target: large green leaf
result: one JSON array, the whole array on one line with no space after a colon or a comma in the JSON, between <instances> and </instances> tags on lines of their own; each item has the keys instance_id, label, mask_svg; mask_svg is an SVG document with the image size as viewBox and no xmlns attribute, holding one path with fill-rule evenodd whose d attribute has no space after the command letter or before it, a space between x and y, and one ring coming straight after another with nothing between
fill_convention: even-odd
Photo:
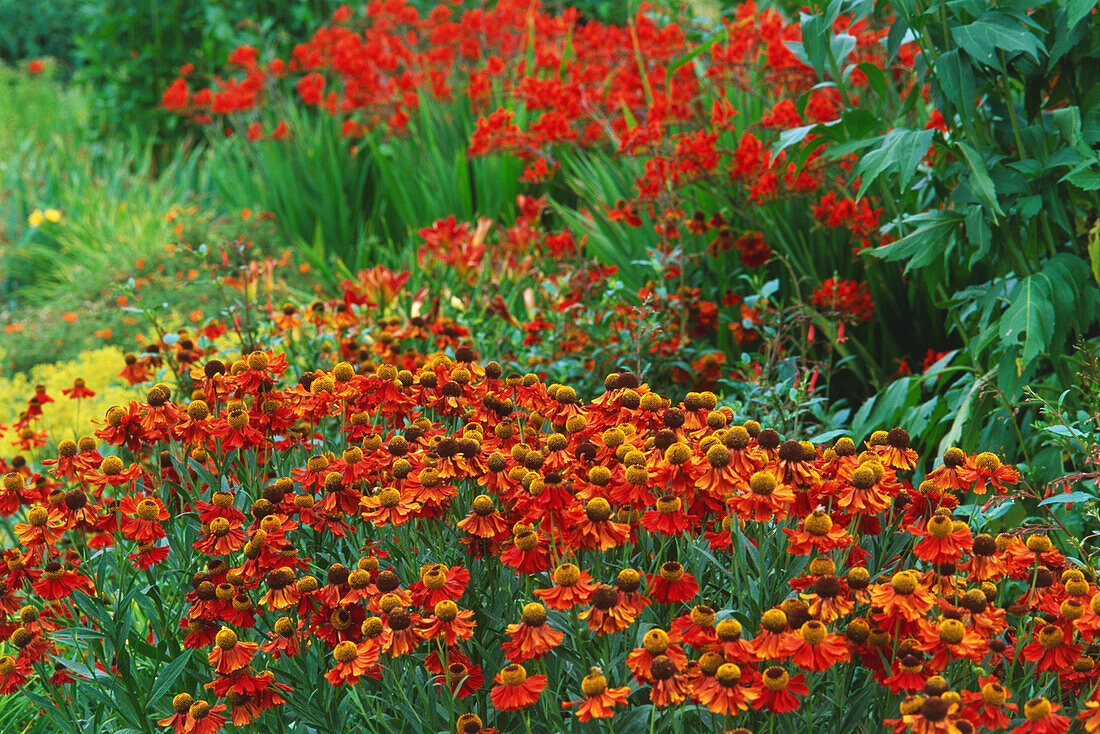
<instances>
[{"instance_id":1,"label":"large green leaf","mask_svg":"<svg viewBox=\"0 0 1100 734\"><path fill-rule=\"evenodd\" d=\"M922 268L944 259L953 245L955 237L964 220L963 215L953 210L936 209L909 217L905 221L905 225L917 227L911 233L893 242L874 249L870 254L889 261L906 260L906 272Z\"/></svg>"},{"instance_id":2,"label":"large green leaf","mask_svg":"<svg viewBox=\"0 0 1100 734\"><path fill-rule=\"evenodd\" d=\"M931 146L935 130L930 129L916 130L904 128L895 128L882 137L880 146L863 155L852 174L861 178L861 184L857 198L862 198L870 186L885 172L890 171L897 173L899 187L902 191L908 186L919 165Z\"/></svg>"},{"instance_id":3,"label":"large green leaf","mask_svg":"<svg viewBox=\"0 0 1100 734\"><path fill-rule=\"evenodd\" d=\"M1049 347L1054 331L1054 308L1051 301L1050 280L1044 273L1028 275L1019 281L1009 297L1010 302L999 323L1000 338L1007 345L1019 344L1023 340L1022 352L1017 362L1017 373L1021 371Z\"/></svg>"},{"instance_id":4,"label":"large green leaf","mask_svg":"<svg viewBox=\"0 0 1100 734\"><path fill-rule=\"evenodd\" d=\"M953 34L956 41L976 62L999 69L1003 68L998 53L1004 53L1008 59L1023 53L1038 64L1040 54L1045 52L1045 47L1037 37L1028 31L1023 23L1002 12L991 11L985 13L977 20L967 25L954 28Z\"/></svg>"}]
</instances>

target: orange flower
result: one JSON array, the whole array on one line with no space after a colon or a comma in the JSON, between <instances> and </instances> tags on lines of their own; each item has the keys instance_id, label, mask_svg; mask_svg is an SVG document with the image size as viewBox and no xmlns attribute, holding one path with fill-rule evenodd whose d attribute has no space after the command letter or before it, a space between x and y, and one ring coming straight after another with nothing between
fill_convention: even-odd
<instances>
[{"instance_id":1,"label":"orange flower","mask_svg":"<svg viewBox=\"0 0 1100 734\"><path fill-rule=\"evenodd\" d=\"M680 672L680 666L670 657L666 655L657 655L650 663L648 672L652 685L650 696L651 701L655 707L660 708L684 702L689 694L689 688L685 680L685 676Z\"/></svg>"},{"instance_id":2,"label":"orange flower","mask_svg":"<svg viewBox=\"0 0 1100 734\"><path fill-rule=\"evenodd\" d=\"M588 620L588 628L598 634L612 634L623 630L630 626L637 617L638 612L632 605L625 605L620 602L620 594L616 586L606 585L600 585L592 595L592 606L578 614L578 618Z\"/></svg>"},{"instance_id":3,"label":"orange flower","mask_svg":"<svg viewBox=\"0 0 1100 734\"><path fill-rule=\"evenodd\" d=\"M534 704L547 684L547 677L543 675L528 676L523 666L516 663L512 663L501 670L493 681L499 685L493 687L490 692L491 701L494 707L502 711L515 711Z\"/></svg>"},{"instance_id":4,"label":"orange flower","mask_svg":"<svg viewBox=\"0 0 1100 734\"><path fill-rule=\"evenodd\" d=\"M797 635L793 635L784 640L782 651L798 666L808 670L817 671L826 670L838 663L847 661L851 655L841 635L830 633L820 621L812 620L803 624Z\"/></svg>"},{"instance_id":5,"label":"orange flower","mask_svg":"<svg viewBox=\"0 0 1100 734\"><path fill-rule=\"evenodd\" d=\"M916 574L910 571L903 571L895 574L889 583L878 584L871 587L871 601L874 606L881 608L881 612L875 615L875 621L888 622L898 618L913 623L922 618L933 606L934 598L920 583ZM884 628L889 629L892 625L884 623Z\"/></svg>"},{"instance_id":6,"label":"orange flower","mask_svg":"<svg viewBox=\"0 0 1100 734\"><path fill-rule=\"evenodd\" d=\"M227 674L243 668L251 662L253 656L258 648L258 643L242 642L233 630L223 627L216 635L214 647L208 655L208 660L218 674Z\"/></svg>"},{"instance_id":7,"label":"orange flower","mask_svg":"<svg viewBox=\"0 0 1100 734\"><path fill-rule=\"evenodd\" d=\"M614 706L625 704L630 693L629 687L609 688L605 677L599 668L594 667L588 676L584 678L581 685L585 698L580 700L562 703L563 708L580 705L575 715L579 721L586 722L594 718L598 719L612 718Z\"/></svg>"},{"instance_id":8,"label":"orange flower","mask_svg":"<svg viewBox=\"0 0 1100 734\"><path fill-rule=\"evenodd\" d=\"M549 589L537 589L533 591L549 608L557 610L567 610L579 604L587 603L598 586L587 572L583 572L575 565L570 562L557 566L553 574L553 580L556 585Z\"/></svg>"},{"instance_id":9,"label":"orange flower","mask_svg":"<svg viewBox=\"0 0 1100 734\"><path fill-rule=\"evenodd\" d=\"M695 694L701 704L705 706L713 713L723 715L735 715L740 711L746 711L753 700L759 697L759 692L741 685L742 673L740 667L733 663L725 663L719 666L714 676L706 679L706 683L696 689Z\"/></svg>"},{"instance_id":10,"label":"orange flower","mask_svg":"<svg viewBox=\"0 0 1100 734\"><path fill-rule=\"evenodd\" d=\"M544 656L561 643L564 637L563 633L552 629L547 623L546 607L537 603L529 603L524 608L520 623L510 624L505 628L505 635L511 638L502 645L506 658L514 662L520 662L530 659L537 659Z\"/></svg>"},{"instance_id":11,"label":"orange flower","mask_svg":"<svg viewBox=\"0 0 1100 734\"><path fill-rule=\"evenodd\" d=\"M359 501L362 508L361 517L379 527L390 525L395 527L403 524L411 517L420 511L420 504L405 496L403 492L392 487L388 487L374 495L363 495Z\"/></svg>"},{"instance_id":12,"label":"orange flower","mask_svg":"<svg viewBox=\"0 0 1100 734\"><path fill-rule=\"evenodd\" d=\"M953 522L949 515L940 512L931 517L924 528L916 526L910 528L910 533L923 539L914 546L913 552L918 558L937 565L958 563L965 551L969 551L974 542L969 529L964 522Z\"/></svg>"},{"instance_id":13,"label":"orange flower","mask_svg":"<svg viewBox=\"0 0 1100 734\"><path fill-rule=\"evenodd\" d=\"M469 515L457 523L458 528L478 537L498 539L505 537L509 534L509 525L495 509L492 498L487 495L481 494L475 498Z\"/></svg>"},{"instance_id":14,"label":"orange flower","mask_svg":"<svg viewBox=\"0 0 1100 734\"><path fill-rule=\"evenodd\" d=\"M380 678L381 670L377 668L379 653L378 647L368 642L357 643L349 641L344 641L337 644L333 652L336 666L325 674L325 678L334 686L339 686L345 683L352 685L357 684L362 676L367 675Z\"/></svg>"}]
</instances>

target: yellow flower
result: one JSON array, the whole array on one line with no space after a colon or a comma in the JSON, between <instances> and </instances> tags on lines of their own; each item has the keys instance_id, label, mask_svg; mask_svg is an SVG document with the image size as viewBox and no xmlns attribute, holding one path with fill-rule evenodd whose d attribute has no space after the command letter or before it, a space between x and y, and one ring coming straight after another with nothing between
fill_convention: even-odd
<instances>
[{"instance_id":1,"label":"yellow flower","mask_svg":"<svg viewBox=\"0 0 1100 734\"><path fill-rule=\"evenodd\" d=\"M56 223L60 221L61 217L61 213L59 210L53 208L45 210L44 215L46 220L52 223Z\"/></svg>"},{"instance_id":2,"label":"yellow flower","mask_svg":"<svg viewBox=\"0 0 1100 734\"><path fill-rule=\"evenodd\" d=\"M42 210L36 209L28 216L28 222L31 227L37 227L41 225L45 219Z\"/></svg>"}]
</instances>

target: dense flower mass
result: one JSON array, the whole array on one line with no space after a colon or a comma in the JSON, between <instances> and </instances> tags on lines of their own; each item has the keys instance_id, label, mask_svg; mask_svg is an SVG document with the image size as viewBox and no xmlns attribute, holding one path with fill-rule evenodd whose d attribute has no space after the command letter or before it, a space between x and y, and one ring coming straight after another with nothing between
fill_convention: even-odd
<instances>
[{"instance_id":1,"label":"dense flower mass","mask_svg":"<svg viewBox=\"0 0 1100 734\"><path fill-rule=\"evenodd\" d=\"M16 520L2 573L8 654L0 660L3 692L49 688L73 679L51 663L76 659L88 669L112 665L69 629L108 630L83 599L111 599L118 584L166 568L190 579L178 592L149 576L159 593L178 600L179 616L145 619L149 636L199 651L192 664L202 687L177 692L161 723L181 733L305 716L310 686L331 686L338 696L386 689L388 676L426 675L459 717L449 725L511 729L548 703L581 721L614 717L646 704L661 718L700 709L754 727L766 716L799 717L821 689L842 678L883 692L901 708L887 723L899 731L1003 731L1024 715L1021 731L1065 731L1065 709L1096 729L1092 655L1100 598L1091 573L1074 562L1078 548L1048 528L996 533L968 501L1006 501L1019 476L994 454L947 450L937 468L914 482L922 466L906 430L877 431L860 444L844 437L823 448L737 417L711 393L696 391L673 403L629 371L608 375L603 393L586 402L571 388L483 361L467 339L440 331L430 349L410 352L397 337L409 325L387 321L388 338L362 342L374 305L320 308L310 330L273 320L269 329L290 343L312 344L328 362L307 364L276 348L228 357L179 353L181 382L150 384L143 400L110 409L92 436L61 442L41 468L21 457L4 463L3 512ZM117 549L115 566L100 566L95 559ZM587 676L569 674L579 663L594 667Z\"/></svg>"}]
</instances>

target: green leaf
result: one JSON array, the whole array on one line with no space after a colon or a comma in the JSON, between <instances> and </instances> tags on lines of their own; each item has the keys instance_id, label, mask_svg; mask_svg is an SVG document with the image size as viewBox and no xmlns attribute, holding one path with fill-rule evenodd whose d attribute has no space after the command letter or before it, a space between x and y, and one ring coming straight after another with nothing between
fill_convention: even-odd
<instances>
[{"instance_id":1,"label":"green leaf","mask_svg":"<svg viewBox=\"0 0 1100 734\"><path fill-rule=\"evenodd\" d=\"M878 148L865 153L853 171L853 176L861 177L861 185L856 198L862 198L868 189L880 175L887 171L897 171L900 189L904 190L912 179L919 165L931 146L935 130L915 130L904 128L895 128L884 135Z\"/></svg>"},{"instance_id":2,"label":"green leaf","mask_svg":"<svg viewBox=\"0 0 1100 734\"><path fill-rule=\"evenodd\" d=\"M1075 491L1067 493L1060 493L1047 498L1039 502L1039 506L1044 506L1056 504L1079 504L1097 499L1097 498L1084 492Z\"/></svg>"},{"instance_id":3,"label":"green leaf","mask_svg":"<svg viewBox=\"0 0 1100 734\"><path fill-rule=\"evenodd\" d=\"M1090 191L1100 190L1100 172L1093 163L1085 163L1064 176L1061 180L1070 183L1083 190Z\"/></svg>"},{"instance_id":4,"label":"green leaf","mask_svg":"<svg viewBox=\"0 0 1100 734\"><path fill-rule=\"evenodd\" d=\"M185 649L181 654L160 672L152 689L148 702L151 706L155 706L159 700L177 680L190 659L191 650Z\"/></svg>"},{"instance_id":5,"label":"green leaf","mask_svg":"<svg viewBox=\"0 0 1100 734\"><path fill-rule=\"evenodd\" d=\"M998 217L1004 216L1004 212L1001 208L997 200L995 188L983 158L970 144L964 141L959 141L958 146L967 161L970 172L971 189L977 197L993 214L994 225L998 222Z\"/></svg>"},{"instance_id":6,"label":"green leaf","mask_svg":"<svg viewBox=\"0 0 1100 734\"><path fill-rule=\"evenodd\" d=\"M968 207L965 223L965 232L968 242L972 246L968 265L972 267L984 258L989 251L991 244L991 230L985 221L984 212L981 206L976 204Z\"/></svg>"},{"instance_id":7,"label":"green leaf","mask_svg":"<svg viewBox=\"0 0 1100 734\"><path fill-rule=\"evenodd\" d=\"M1045 53L1045 48L1039 39L1028 31L1024 24L1001 12L991 11L984 14L974 22L954 29L953 34L956 41L976 62L1003 70L997 52L1003 52L1008 59L1023 53L1038 64L1040 52Z\"/></svg>"},{"instance_id":8,"label":"green leaf","mask_svg":"<svg viewBox=\"0 0 1100 734\"><path fill-rule=\"evenodd\" d=\"M905 272L925 267L944 258L950 249L952 241L964 219L962 215L952 210L935 209L906 218L905 224L917 226L914 231L894 242L876 248L871 251L871 255L890 261L907 260Z\"/></svg>"},{"instance_id":9,"label":"green leaf","mask_svg":"<svg viewBox=\"0 0 1100 734\"><path fill-rule=\"evenodd\" d=\"M1073 29L1078 23L1090 14L1097 4L1095 0L1069 0L1066 4L1067 14L1067 25L1069 29Z\"/></svg>"},{"instance_id":10,"label":"green leaf","mask_svg":"<svg viewBox=\"0 0 1100 734\"><path fill-rule=\"evenodd\" d=\"M1100 285L1100 221L1089 230L1088 251L1093 277L1097 284Z\"/></svg>"},{"instance_id":11,"label":"green leaf","mask_svg":"<svg viewBox=\"0 0 1100 734\"><path fill-rule=\"evenodd\" d=\"M973 118L974 106L973 102L976 96L976 86L971 62L966 52L959 49L954 49L939 56L935 62L935 79L939 82L938 86L943 98L940 112L949 120L956 111L961 116L965 125Z\"/></svg>"},{"instance_id":12,"label":"green leaf","mask_svg":"<svg viewBox=\"0 0 1100 734\"><path fill-rule=\"evenodd\" d=\"M1017 375L1037 357L1048 348L1054 332L1054 309L1051 301L1050 282L1046 275L1040 273L1027 276L1018 282L1010 297L1010 304L999 321L999 332L1002 342L1009 345L1017 345L1023 337L1022 351L1017 367Z\"/></svg>"}]
</instances>

